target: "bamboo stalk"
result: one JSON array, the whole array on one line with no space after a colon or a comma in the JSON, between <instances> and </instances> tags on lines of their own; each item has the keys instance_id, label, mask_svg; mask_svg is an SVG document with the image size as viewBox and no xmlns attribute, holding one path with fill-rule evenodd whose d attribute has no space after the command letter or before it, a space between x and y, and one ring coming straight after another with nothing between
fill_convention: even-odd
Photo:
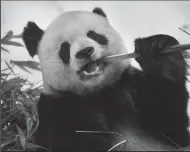
<instances>
[{"instance_id":1,"label":"bamboo stalk","mask_svg":"<svg viewBox=\"0 0 190 152\"><path fill-rule=\"evenodd\" d=\"M114 61L127 59L134 58L138 57L140 55L136 53L123 53L125 54L121 54L108 56L104 58L103 59L104 62L110 62ZM190 49L190 44L184 44L180 45L175 45L168 47L162 52L160 53L162 54L174 52L178 51L182 51L185 50Z\"/></svg>"}]
</instances>

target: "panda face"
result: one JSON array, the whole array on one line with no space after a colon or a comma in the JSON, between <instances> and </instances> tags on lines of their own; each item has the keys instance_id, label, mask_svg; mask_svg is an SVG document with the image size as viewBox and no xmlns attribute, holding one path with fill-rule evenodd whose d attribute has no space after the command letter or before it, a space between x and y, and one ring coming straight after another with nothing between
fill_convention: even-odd
<instances>
[{"instance_id":1,"label":"panda face","mask_svg":"<svg viewBox=\"0 0 190 152\"><path fill-rule=\"evenodd\" d=\"M43 35L38 48L38 53L41 64L43 76L43 80L46 86L53 88L53 90L66 91L72 91L78 94L82 94L87 93L111 84L118 79L121 73L126 67L129 63L125 60L117 62L111 63L106 63L96 64L94 61L103 57L116 54L123 53L127 53L123 42L120 36L109 23L108 19L104 15L94 12L74 11L72 12L67 12L58 17L47 29Z\"/></svg>"}]
</instances>

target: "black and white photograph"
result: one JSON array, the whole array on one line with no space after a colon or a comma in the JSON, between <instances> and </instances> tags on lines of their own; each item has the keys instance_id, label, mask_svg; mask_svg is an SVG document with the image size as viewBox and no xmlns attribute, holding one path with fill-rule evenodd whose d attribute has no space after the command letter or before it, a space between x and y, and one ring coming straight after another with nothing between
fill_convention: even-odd
<instances>
[{"instance_id":1,"label":"black and white photograph","mask_svg":"<svg viewBox=\"0 0 190 152\"><path fill-rule=\"evenodd\" d=\"M12 151L53 152L118 151L190 151L190 20L190 1L15 1L3 0L1 4L1 102L0 106L1 138L1 151L5 152Z\"/></svg>"}]
</instances>

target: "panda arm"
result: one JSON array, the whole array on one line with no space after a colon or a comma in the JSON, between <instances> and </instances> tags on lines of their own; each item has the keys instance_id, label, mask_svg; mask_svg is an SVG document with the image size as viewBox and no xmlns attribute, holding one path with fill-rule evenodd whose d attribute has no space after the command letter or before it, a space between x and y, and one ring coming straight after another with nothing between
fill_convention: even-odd
<instances>
[{"instance_id":1,"label":"panda arm","mask_svg":"<svg viewBox=\"0 0 190 152\"><path fill-rule=\"evenodd\" d=\"M168 138L180 146L187 146L188 140L188 134L187 130L188 122L188 118L186 110L187 106L188 97L188 93L185 85L186 81L186 70L187 64L182 53L183 52L168 53L164 55L158 54L167 46L179 44L177 40L171 36L165 35L155 35L149 37L135 40L135 52L140 54L140 57L136 58L136 60L142 68L142 73L140 73L141 76L137 78L138 82L136 88L137 88L136 105L139 112L139 116L141 124L146 130L154 132L158 132L164 136Z\"/></svg>"}]
</instances>

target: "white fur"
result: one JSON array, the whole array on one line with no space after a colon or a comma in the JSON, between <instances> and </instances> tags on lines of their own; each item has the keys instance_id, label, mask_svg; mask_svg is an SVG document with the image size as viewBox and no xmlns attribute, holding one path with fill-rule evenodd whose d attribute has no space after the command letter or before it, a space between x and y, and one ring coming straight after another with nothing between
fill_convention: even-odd
<instances>
[{"instance_id":1,"label":"white fur","mask_svg":"<svg viewBox=\"0 0 190 152\"><path fill-rule=\"evenodd\" d=\"M62 91L71 90L76 93L81 94L85 93L89 91L94 91L94 89L99 88L112 83L117 79L118 79L121 73L129 64L129 60L125 60L118 62L113 63L108 66L98 77L85 81L80 80L78 75L76 72L87 62L84 60L75 58L75 54L80 50L86 47L90 46L94 47L94 52L91 57L95 59L108 55L122 53L126 53L127 51L124 45L124 43L119 34L113 28L109 23L107 19L99 15L95 14L91 12L78 11L74 11L65 13L58 17L47 29L40 43L38 53L41 64L44 83L43 92L47 94L52 93L54 89L57 90L57 89ZM64 41L68 41L71 45L70 52L70 64L66 65L62 62L58 54L61 45ZM87 33L89 30L93 30L98 33L103 34L108 38L108 45L102 46L93 40L87 37Z\"/></svg>"}]
</instances>

